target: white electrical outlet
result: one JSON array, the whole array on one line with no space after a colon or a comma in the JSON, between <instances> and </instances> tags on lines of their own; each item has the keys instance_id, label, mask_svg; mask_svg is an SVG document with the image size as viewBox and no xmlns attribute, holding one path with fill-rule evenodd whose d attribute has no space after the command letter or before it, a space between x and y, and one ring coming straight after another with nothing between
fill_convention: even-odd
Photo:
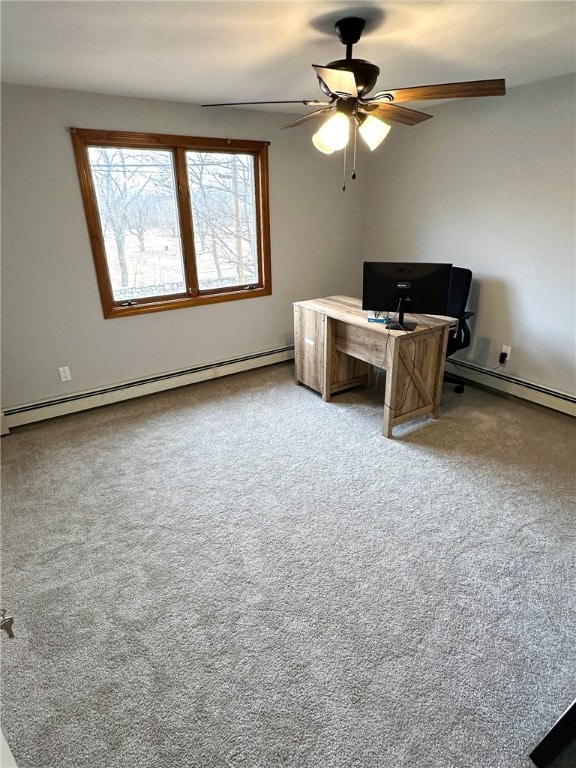
<instances>
[{"instance_id":1,"label":"white electrical outlet","mask_svg":"<svg viewBox=\"0 0 576 768\"><path fill-rule=\"evenodd\" d=\"M502 354L506 354L506 362L509 362L511 354L511 347L509 346L503 345L501 351Z\"/></svg>"},{"instance_id":2,"label":"white electrical outlet","mask_svg":"<svg viewBox=\"0 0 576 768\"><path fill-rule=\"evenodd\" d=\"M62 382L69 381L71 380L71 375L69 367L65 366L64 367L60 367L58 368L60 376Z\"/></svg>"}]
</instances>

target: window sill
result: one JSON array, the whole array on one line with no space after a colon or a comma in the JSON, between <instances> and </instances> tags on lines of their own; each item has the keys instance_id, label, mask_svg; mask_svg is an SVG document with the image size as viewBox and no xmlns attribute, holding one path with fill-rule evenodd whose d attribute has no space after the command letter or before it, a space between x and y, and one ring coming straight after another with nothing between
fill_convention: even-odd
<instances>
[{"instance_id":1,"label":"window sill","mask_svg":"<svg viewBox=\"0 0 576 768\"><path fill-rule=\"evenodd\" d=\"M198 296L188 296L179 298L160 300L139 300L134 304L123 306L116 304L106 309L104 313L105 319L109 319L155 312L199 306L271 295L271 288L255 288L230 291L223 293L205 294Z\"/></svg>"}]
</instances>

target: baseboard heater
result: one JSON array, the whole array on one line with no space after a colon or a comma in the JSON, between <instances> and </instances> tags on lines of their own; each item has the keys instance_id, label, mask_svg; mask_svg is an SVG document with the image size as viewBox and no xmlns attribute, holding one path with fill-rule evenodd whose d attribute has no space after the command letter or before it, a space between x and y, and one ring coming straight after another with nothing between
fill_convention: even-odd
<instances>
[{"instance_id":1,"label":"baseboard heater","mask_svg":"<svg viewBox=\"0 0 576 768\"><path fill-rule=\"evenodd\" d=\"M448 359L447 363L457 369L462 369L462 377L465 378L465 371L488 377L493 380L486 385L555 409L571 415L576 415L576 396L555 390L505 374L497 370L487 369L476 364L465 361ZM470 378L471 382L482 383L476 379Z\"/></svg>"},{"instance_id":2,"label":"baseboard heater","mask_svg":"<svg viewBox=\"0 0 576 768\"><path fill-rule=\"evenodd\" d=\"M217 362L152 376L126 382L112 386L73 394L66 396L4 409L3 418L8 428L105 405L207 380L289 360L294 357L294 345L284 347Z\"/></svg>"},{"instance_id":3,"label":"baseboard heater","mask_svg":"<svg viewBox=\"0 0 576 768\"><path fill-rule=\"evenodd\" d=\"M294 358L294 345L289 345L280 348L148 377L112 386L5 409L2 415L2 434L12 427L101 406L227 375L288 360ZM576 397L559 392L463 361L447 361L458 369L466 369L471 373L477 373L493 378L493 387L572 415L576 415Z\"/></svg>"}]
</instances>

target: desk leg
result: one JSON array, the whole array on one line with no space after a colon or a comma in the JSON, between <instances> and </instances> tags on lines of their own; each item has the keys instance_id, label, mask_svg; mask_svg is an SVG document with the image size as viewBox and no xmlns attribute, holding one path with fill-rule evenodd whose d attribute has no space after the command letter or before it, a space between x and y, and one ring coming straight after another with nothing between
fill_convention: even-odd
<instances>
[{"instance_id":1,"label":"desk leg","mask_svg":"<svg viewBox=\"0 0 576 768\"><path fill-rule=\"evenodd\" d=\"M393 435L392 416L391 410L385 405L384 408L384 415L382 435L387 438L392 438Z\"/></svg>"},{"instance_id":2,"label":"desk leg","mask_svg":"<svg viewBox=\"0 0 576 768\"><path fill-rule=\"evenodd\" d=\"M397 392L397 383L399 372L399 348L395 338L391 334L388 343L392 346L391 355L391 362L386 364L385 392L384 399L383 429L382 433L384 437L391 438L393 430L393 423L396 412L392 406L396 406L394 399Z\"/></svg>"},{"instance_id":3,"label":"desk leg","mask_svg":"<svg viewBox=\"0 0 576 768\"><path fill-rule=\"evenodd\" d=\"M448 327L444 327L442 330L442 339L438 346L437 357L437 363L436 367L437 373L434 390L433 410L430 415L434 419L438 418L439 410L441 402L446 351L448 339Z\"/></svg>"},{"instance_id":4,"label":"desk leg","mask_svg":"<svg viewBox=\"0 0 576 768\"><path fill-rule=\"evenodd\" d=\"M330 401L332 392L332 376L333 354L335 339L335 322L331 317L324 316L323 341L323 353L324 357L322 369L322 390L321 395L323 400L327 402Z\"/></svg>"}]
</instances>

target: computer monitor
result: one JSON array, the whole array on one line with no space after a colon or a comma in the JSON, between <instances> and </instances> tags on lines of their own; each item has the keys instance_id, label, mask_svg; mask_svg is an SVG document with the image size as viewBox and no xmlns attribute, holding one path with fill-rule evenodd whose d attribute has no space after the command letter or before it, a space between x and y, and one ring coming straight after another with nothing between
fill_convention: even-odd
<instances>
[{"instance_id":1,"label":"computer monitor","mask_svg":"<svg viewBox=\"0 0 576 768\"><path fill-rule=\"evenodd\" d=\"M447 315L451 279L452 265L443 263L370 262L363 262L363 285L362 308L367 311L397 313L397 322L388 323L387 327L396 330L413 330L417 324L404 322L404 313Z\"/></svg>"}]
</instances>

